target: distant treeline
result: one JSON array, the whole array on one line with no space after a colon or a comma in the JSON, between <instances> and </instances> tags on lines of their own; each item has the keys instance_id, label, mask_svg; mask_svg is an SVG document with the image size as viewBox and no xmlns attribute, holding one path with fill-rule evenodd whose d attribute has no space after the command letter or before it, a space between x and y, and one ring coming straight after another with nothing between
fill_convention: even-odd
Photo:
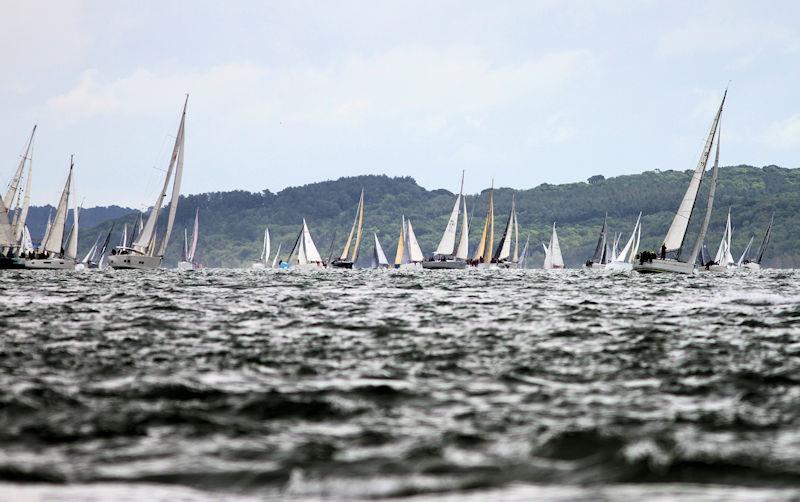
<instances>
[{"instance_id":1,"label":"distant treeline","mask_svg":"<svg viewBox=\"0 0 800 502\"><path fill-rule=\"evenodd\" d=\"M425 190L409 177L390 178L384 174L343 178L284 189L276 194L266 190L260 193L241 191L207 193L182 197L166 262L175 265L181 254L184 227L191 228L196 208L200 209L200 235L197 255L206 266L239 267L258 259L265 225L271 230L274 251L280 241L288 254L298 234L303 216L308 221L313 237L323 257L327 258L335 231L334 254L340 253L350 227L361 188L365 189L365 234L360 257L366 264L372 249L371 233L376 231L389 258L393 258L402 216L410 217L424 253L430 255L438 243L455 199L449 190ZM543 257L541 243L549 240L550 226L556 222L566 266L580 266L592 254L604 215L608 214L610 230L623 233L622 243L626 241L639 211L643 212L642 249L659 247L691 176L691 171L669 170L607 178L597 175L584 182L556 185L544 184L528 190L495 189L496 219L496 240L501 232L510 208L512 194L516 194L522 242L529 236L531 243L528 266L540 267ZM773 211L775 224L765 265L771 267L800 267L800 170L776 167L731 166L720 169L715 208L707 240L712 253L716 251L729 206L733 216L733 253L737 259L752 234L757 246ZM85 209L80 232L80 250L90 248L98 232L106 233L112 221L116 224L112 243L117 243L124 223L133 224L137 213L122 207ZM473 217L471 225L471 246L478 240L486 209L487 191L468 195L468 208ZM36 240L43 229L47 210L32 211L31 229ZM691 246L701 216L692 219L686 245ZM704 182L698 214L702 213L707 188ZM460 173L454 172L452 187L457 187Z\"/></svg>"}]
</instances>

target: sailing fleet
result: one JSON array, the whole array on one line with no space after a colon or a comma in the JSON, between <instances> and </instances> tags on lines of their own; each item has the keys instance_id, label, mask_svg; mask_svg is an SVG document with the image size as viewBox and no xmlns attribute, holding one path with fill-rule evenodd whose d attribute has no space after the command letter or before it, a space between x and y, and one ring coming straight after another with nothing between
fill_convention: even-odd
<instances>
[{"instance_id":1,"label":"sailing fleet","mask_svg":"<svg viewBox=\"0 0 800 502\"><path fill-rule=\"evenodd\" d=\"M71 156L66 179L55 209L38 246L34 246L26 221L30 203L35 127L31 133L20 161L0 202L0 268L55 269L129 269L152 270L161 268L175 220L183 175L187 97L184 104L163 185L146 217L141 213L130 234L125 224L119 245L109 250L113 224L106 234L100 233L82 260L77 257L80 208L73 202L72 228L66 229L70 200L74 198L74 160ZM730 210L716 255L711 260L705 241L715 196L720 154L720 121L727 94L726 90L715 115L698 163L660 249L654 252L640 250L642 231L642 213L638 216L623 248L619 249L622 233L610 234L607 216L603 221L595 251L585 264L585 268L646 273L693 273L697 270L716 272L738 269L759 270L771 236L774 216L770 221L757 251L751 255L753 236L737 261L730 248L733 229ZM460 187L441 238L433 254L426 258L416 237L411 219L402 214L394 261L389 262L376 232L372 232L369 268L449 270L526 268L530 238L521 247L516 198L512 196L511 207L500 237L495 246L494 181L489 190L479 239L471 254L469 239L471 220L463 191L464 175L462 171ZM305 217L291 250L284 258L281 254L282 242L273 256L269 228L265 228L260 256L252 265L252 269L356 269L364 237L365 192L362 188L356 207L353 222L341 252L334 259L335 233L327 261L320 255ZM703 218L698 235L691 250L684 248L689 223L697 211L699 192L714 145L715 154ZM203 267L196 258L200 223L197 209L191 233L184 228L183 251L178 270L195 270ZM548 241L542 244L544 256L542 267L547 270L565 269L555 221ZM171 196L167 207L165 231L159 233L158 224L167 194Z\"/></svg>"}]
</instances>

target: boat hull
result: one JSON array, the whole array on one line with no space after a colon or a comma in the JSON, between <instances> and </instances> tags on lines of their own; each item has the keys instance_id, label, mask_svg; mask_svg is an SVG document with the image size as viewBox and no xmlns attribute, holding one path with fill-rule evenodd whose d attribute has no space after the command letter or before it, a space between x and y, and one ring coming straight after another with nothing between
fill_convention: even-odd
<instances>
[{"instance_id":1,"label":"boat hull","mask_svg":"<svg viewBox=\"0 0 800 502\"><path fill-rule=\"evenodd\" d=\"M668 273L687 274L685 275L693 274L694 270L694 265L692 264L670 259L654 259L654 260L641 263L637 263L633 265L633 270L640 273Z\"/></svg>"},{"instance_id":2,"label":"boat hull","mask_svg":"<svg viewBox=\"0 0 800 502\"><path fill-rule=\"evenodd\" d=\"M330 266L333 268L349 269L353 269L354 265L354 263L350 261L345 261L335 260L330 263Z\"/></svg>"},{"instance_id":3,"label":"boat hull","mask_svg":"<svg viewBox=\"0 0 800 502\"><path fill-rule=\"evenodd\" d=\"M753 271L758 271L762 270L760 264L751 262L750 263L746 263L741 266L741 268Z\"/></svg>"},{"instance_id":4,"label":"boat hull","mask_svg":"<svg viewBox=\"0 0 800 502\"><path fill-rule=\"evenodd\" d=\"M185 261L182 261L178 263L177 270L184 271L190 271L195 270L198 268L193 263Z\"/></svg>"},{"instance_id":5,"label":"boat hull","mask_svg":"<svg viewBox=\"0 0 800 502\"><path fill-rule=\"evenodd\" d=\"M75 270L76 266L76 262L74 259L56 258L46 258L44 259L35 259L25 260L25 268L29 269L52 270Z\"/></svg>"},{"instance_id":6,"label":"boat hull","mask_svg":"<svg viewBox=\"0 0 800 502\"><path fill-rule=\"evenodd\" d=\"M140 255L133 253L127 254L118 254L107 256L107 265L115 269L126 269L149 270L158 269L161 267L162 257L158 256L150 256Z\"/></svg>"},{"instance_id":7,"label":"boat hull","mask_svg":"<svg viewBox=\"0 0 800 502\"><path fill-rule=\"evenodd\" d=\"M18 257L14 257L0 256L0 269L22 269L26 268L24 259Z\"/></svg>"},{"instance_id":8,"label":"boat hull","mask_svg":"<svg viewBox=\"0 0 800 502\"><path fill-rule=\"evenodd\" d=\"M464 261L452 260L447 261L426 261L422 262L422 268L427 269L441 270L464 269L467 267L467 263Z\"/></svg>"}]
</instances>

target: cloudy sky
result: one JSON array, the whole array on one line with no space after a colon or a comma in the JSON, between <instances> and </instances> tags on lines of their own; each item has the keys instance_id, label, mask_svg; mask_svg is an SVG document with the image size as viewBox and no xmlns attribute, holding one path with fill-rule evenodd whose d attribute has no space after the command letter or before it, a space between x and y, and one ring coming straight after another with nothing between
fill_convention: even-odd
<instances>
[{"instance_id":1,"label":"cloudy sky","mask_svg":"<svg viewBox=\"0 0 800 502\"><path fill-rule=\"evenodd\" d=\"M288 1L0 1L0 175L5 186L33 124L39 125L35 154L34 202L54 203L65 176L69 154L76 154L77 195L88 206L117 203L137 207L152 204L177 124L184 93L190 93L183 193L238 189L276 191L287 186L365 173L414 176L424 187L456 189L461 169L467 169L466 191L478 191L495 178L497 185L517 187L582 180L593 174L618 175L652 169L692 169L724 86L731 80L729 99L723 118L723 163L800 167L800 4L796 2L556 1Z\"/></svg>"}]
</instances>

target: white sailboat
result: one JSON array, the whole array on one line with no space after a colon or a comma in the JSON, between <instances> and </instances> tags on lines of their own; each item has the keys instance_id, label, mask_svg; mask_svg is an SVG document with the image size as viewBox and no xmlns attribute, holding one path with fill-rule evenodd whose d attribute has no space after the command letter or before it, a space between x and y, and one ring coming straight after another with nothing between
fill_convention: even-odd
<instances>
[{"instance_id":1,"label":"white sailboat","mask_svg":"<svg viewBox=\"0 0 800 502\"><path fill-rule=\"evenodd\" d=\"M49 269L74 270L76 265L79 224L79 212L76 206L73 211L73 227L70 233L66 247L63 241L71 190L72 190L74 161L71 157L69 172L52 222L47 231L40 247L33 257L25 260L25 267L32 269Z\"/></svg>"},{"instance_id":2,"label":"white sailboat","mask_svg":"<svg viewBox=\"0 0 800 502\"><path fill-rule=\"evenodd\" d=\"M527 237L524 245L521 252L520 252L518 264L518 268L523 269L525 268L525 264L528 252L530 237Z\"/></svg>"},{"instance_id":3,"label":"white sailboat","mask_svg":"<svg viewBox=\"0 0 800 502\"><path fill-rule=\"evenodd\" d=\"M426 269L463 269L467 267L468 249L468 239L469 227L466 204L466 199L463 195L464 172L462 171L460 190L453 207L447 225L433 257L422 262L422 267ZM460 239L456 243L456 236L460 212L461 214L461 232Z\"/></svg>"},{"instance_id":4,"label":"white sailboat","mask_svg":"<svg viewBox=\"0 0 800 502\"><path fill-rule=\"evenodd\" d=\"M512 204L508 219L503 233L494 254L492 258L492 263L496 263L500 268L517 268L519 260L519 228L517 218L515 202L515 197L512 195Z\"/></svg>"},{"instance_id":5,"label":"white sailboat","mask_svg":"<svg viewBox=\"0 0 800 502\"><path fill-rule=\"evenodd\" d=\"M324 266L323 261L313 240L306 222L305 218L303 218L301 231L297 239L293 249L289 256L288 263L290 268L303 269L320 269Z\"/></svg>"},{"instance_id":6,"label":"white sailboat","mask_svg":"<svg viewBox=\"0 0 800 502\"><path fill-rule=\"evenodd\" d=\"M188 99L187 94L168 169L165 177L162 189L159 193L146 221L130 247L117 247L108 258L108 265L115 269L160 269L172 230L180 194L180 188L184 164L185 122ZM157 225L160 212L171 180L173 180L171 198L167 220L167 225L159 247L157 247Z\"/></svg>"},{"instance_id":7,"label":"white sailboat","mask_svg":"<svg viewBox=\"0 0 800 502\"><path fill-rule=\"evenodd\" d=\"M615 255L613 260L606 265L606 270L628 271L632 270L636 255L638 252L639 244L641 237L641 217L642 213L640 212L637 218L635 225L627 242L621 251Z\"/></svg>"},{"instance_id":8,"label":"white sailboat","mask_svg":"<svg viewBox=\"0 0 800 502\"><path fill-rule=\"evenodd\" d=\"M718 110L715 115L698 163L686 192L661 247L660 256L651 252L642 252L638 263L634 264L634 270L643 273L658 273L662 272L671 273L692 274L698 256L704 240L713 207L714 195L718 169L720 137L717 133L722 112L727 93L726 89ZM689 221L694 211L696 201L715 136L717 140L716 158L712 172L712 179L710 184L705 217L699 235L691 252L687 257L682 256L682 252Z\"/></svg>"},{"instance_id":9,"label":"white sailboat","mask_svg":"<svg viewBox=\"0 0 800 502\"><path fill-rule=\"evenodd\" d=\"M761 263L770 240L772 227L774 222L774 214L773 214L766 230L758 251L754 260L749 260L745 257L742 263L742 268L753 271L759 271L761 268Z\"/></svg>"},{"instance_id":10,"label":"white sailboat","mask_svg":"<svg viewBox=\"0 0 800 502\"><path fill-rule=\"evenodd\" d=\"M265 228L262 249L261 254L258 261L252 264L252 268L257 269L261 269L268 268L271 249L269 248L271 247L270 236L268 228ZM276 256L277 259L277 253Z\"/></svg>"},{"instance_id":11,"label":"white sailboat","mask_svg":"<svg viewBox=\"0 0 800 502\"><path fill-rule=\"evenodd\" d=\"M726 224L717 253L714 259L714 264L709 265L706 270L714 272L724 272L735 268L736 264L733 258L731 251L732 228L731 221L731 213L730 207L727 216Z\"/></svg>"},{"instance_id":12,"label":"white sailboat","mask_svg":"<svg viewBox=\"0 0 800 502\"><path fill-rule=\"evenodd\" d=\"M402 269L412 269L421 268L421 264L424 260L424 255L420 247L414 232L411 220L404 218L405 231L403 232L404 236L403 254L399 268Z\"/></svg>"},{"instance_id":13,"label":"white sailboat","mask_svg":"<svg viewBox=\"0 0 800 502\"><path fill-rule=\"evenodd\" d=\"M331 266L335 268L339 268L352 269L357 261L361 244L364 218L364 190L362 188L353 223L343 250L339 258L332 261ZM351 251L351 244L355 234L355 242Z\"/></svg>"},{"instance_id":14,"label":"white sailboat","mask_svg":"<svg viewBox=\"0 0 800 502\"><path fill-rule=\"evenodd\" d=\"M196 270L200 268L200 265L196 262L195 258L199 232L199 208L197 208L192 232L191 245L189 242L186 230L184 228L184 248L183 259L178 264L178 270Z\"/></svg>"},{"instance_id":15,"label":"white sailboat","mask_svg":"<svg viewBox=\"0 0 800 502\"><path fill-rule=\"evenodd\" d=\"M550 270L564 269L564 263L556 230L556 225L554 221L552 231L551 238L548 245L543 244L545 255L543 269Z\"/></svg>"},{"instance_id":16,"label":"white sailboat","mask_svg":"<svg viewBox=\"0 0 800 502\"><path fill-rule=\"evenodd\" d=\"M388 268L389 264L387 258L375 232L373 232L374 239L373 244L373 251L371 263L371 268Z\"/></svg>"}]
</instances>

